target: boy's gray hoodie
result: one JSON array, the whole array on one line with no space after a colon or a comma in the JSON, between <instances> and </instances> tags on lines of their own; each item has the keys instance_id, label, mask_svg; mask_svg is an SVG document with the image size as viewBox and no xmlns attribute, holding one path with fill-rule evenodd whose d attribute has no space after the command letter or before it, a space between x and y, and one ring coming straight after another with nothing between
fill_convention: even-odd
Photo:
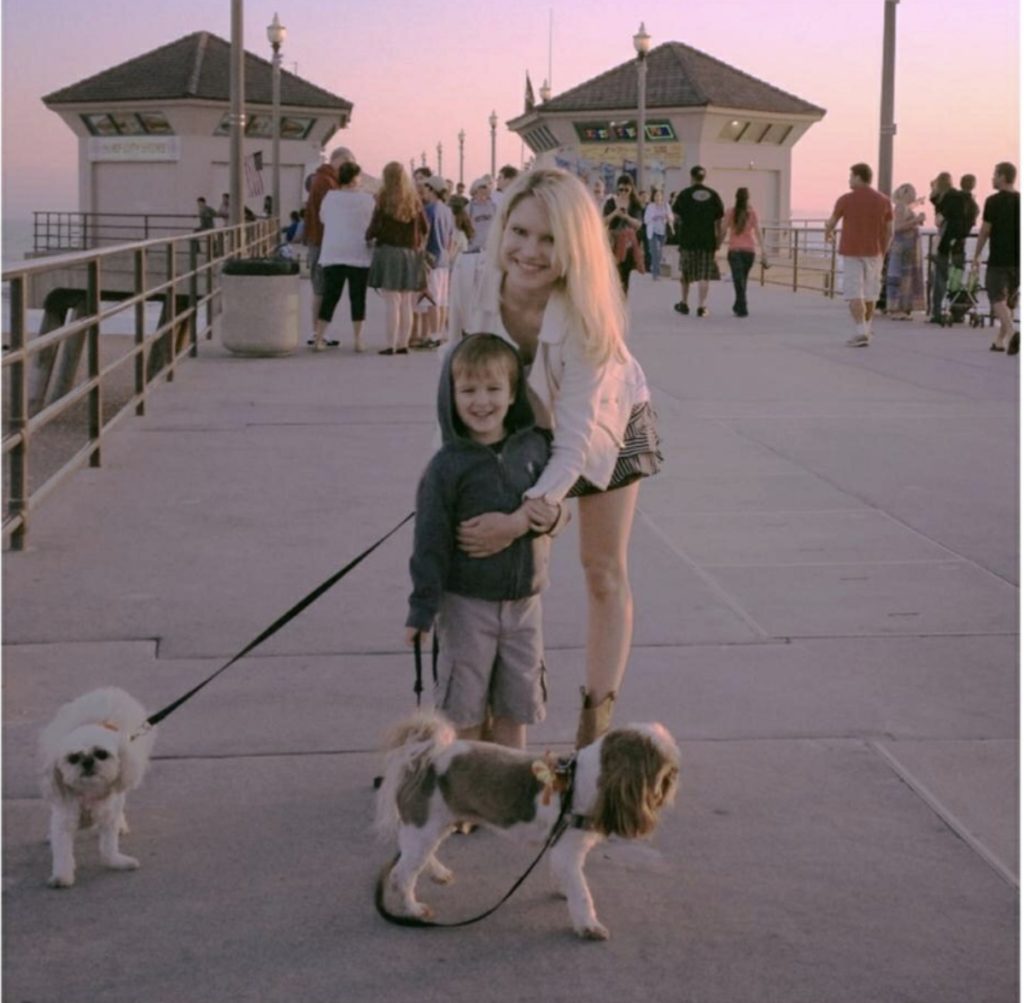
<instances>
[{"instance_id":1,"label":"boy's gray hoodie","mask_svg":"<svg viewBox=\"0 0 1024 1003\"><path fill-rule=\"evenodd\" d=\"M530 533L515 540L508 548L488 558L471 558L457 548L456 531L460 522L491 511L510 513L521 507L524 492L535 483L550 456L550 434L535 427L521 362L516 394L505 420L506 438L497 446L482 445L469 438L454 406L449 352L438 386L438 412L443 444L427 466L417 491L414 549L409 565L413 583L406 626L425 631L432 629L443 591L491 601L520 599L539 593L547 584L549 536ZM555 528L560 529L566 520L564 506Z\"/></svg>"}]
</instances>

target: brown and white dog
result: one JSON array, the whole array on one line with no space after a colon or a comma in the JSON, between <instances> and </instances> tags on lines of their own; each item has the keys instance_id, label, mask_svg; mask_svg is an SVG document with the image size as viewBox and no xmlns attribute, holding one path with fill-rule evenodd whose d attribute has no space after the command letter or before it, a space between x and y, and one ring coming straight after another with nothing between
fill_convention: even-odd
<instances>
[{"instance_id":1,"label":"brown and white dog","mask_svg":"<svg viewBox=\"0 0 1024 1003\"><path fill-rule=\"evenodd\" d=\"M376 828L383 836L398 837L399 856L383 882L383 903L393 914L422 919L432 916L431 908L415 899L417 878L424 870L437 884L452 881L453 873L438 860L434 852L460 822L481 823L502 832L530 831L544 839L559 817L561 779L551 758L481 742L457 740L452 726L437 713L421 712L402 723L391 736L384 776L377 798ZM550 867L560 891L567 897L573 929L582 938L604 940L609 932L598 920L583 870L588 851L607 836L642 837L654 831L661 809L674 801L680 756L673 738L661 724L639 724L613 730L577 753L570 809L575 822L550 850Z\"/></svg>"}]
</instances>

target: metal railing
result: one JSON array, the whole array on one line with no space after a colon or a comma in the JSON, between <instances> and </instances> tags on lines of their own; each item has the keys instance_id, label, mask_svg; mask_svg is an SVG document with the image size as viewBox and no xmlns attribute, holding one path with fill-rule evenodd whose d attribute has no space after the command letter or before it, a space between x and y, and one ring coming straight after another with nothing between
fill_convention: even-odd
<instances>
[{"instance_id":1,"label":"metal railing","mask_svg":"<svg viewBox=\"0 0 1024 1003\"><path fill-rule=\"evenodd\" d=\"M833 299L841 290L840 265L838 251L841 229L836 231L835 240L830 242L825 239L825 228L822 222L800 220L783 223L771 223L762 226L768 268L763 261L758 265L760 284L785 286L795 292L801 290L816 292ZM931 304L934 273L931 263L938 246L938 234L934 229L922 230L919 237L927 303ZM964 255L967 262L971 259L977 236L966 237Z\"/></svg>"},{"instance_id":2,"label":"metal railing","mask_svg":"<svg viewBox=\"0 0 1024 1003\"><path fill-rule=\"evenodd\" d=\"M42 210L33 212L33 251L37 254L65 253L141 241L193 232L197 230L198 218L196 214L87 212Z\"/></svg>"},{"instance_id":3,"label":"metal railing","mask_svg":"<svg viewBox=\"0 0 1024 1003\"><path fill-rule=\"evenodd\" d=\"M1 362L7 404L3 417L2 451L5 494L3 537L13 550L24 548L31 512L79 466L100 467L103 439L127 414L144 415L149 384L162 377L171 382L182 356L197 356L199 339L211 339L221 296L219 277L223 262L232 257L270 254L277 244L277 219L271 218L222 229L123 244L117 247L43 258L3 271L2 278L9 316ZM41 329L34 336L28 331L30 303L43 306ZM161 305L156 326L147 331L147 306ZM39 446L41 474L30 479L30 458ZM106 336L111 327L127 328L114 338ZM85 378L78 377L85 351ZM110 351L110 342L117 342L121 351Z\"/></svg>"},{"instance_id":4,"label":"metal railing","mask_svg":"<svg viewBox=\"0 0 1024 1003\"><path fill-rule=\"evenodd\" d=\"M812 225L811 221L762 225L765 255L758 267L760 285L780 285L788 287L793 291L804 290L817 292L831 298L836 294L837 242L826 242L824 223Z\"/></svg>"}]
</instances>

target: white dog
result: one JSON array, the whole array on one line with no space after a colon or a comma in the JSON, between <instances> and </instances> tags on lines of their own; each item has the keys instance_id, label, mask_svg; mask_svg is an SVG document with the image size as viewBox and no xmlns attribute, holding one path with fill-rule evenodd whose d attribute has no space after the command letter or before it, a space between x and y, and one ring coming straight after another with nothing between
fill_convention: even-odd
<instances>
[{"instance_id":1,"label":"white dog","mask_svg":"<svg viewBox=\"0 0 1024 1003\"><path fill-rule=\"evenodd\" d=\"M381 884L379 904L385 913L427 921L433 912L415 897L416 882L423 869L437 883L451 882L453 873L434 856L441 842L462 822L481 823L505 832L527 828L546 837L559 817L561 796L570 775L550 755L542 757L486 743L457 740L452 726L438 714L418 713L396 729L390 742L384 777L377 799L376 827L382 835L398 837L399 856ZM573 928L580 937L601 940L608 938L608 930L598 921L583 870L587 853L608 834L632 839L653 832L661 809L672 802L677 786L679 752L670 734L661 724L642 724L612 731L577 753L570 806L571 824L549 852L552 874L567 899Z\"/></svg>"},{"instance_id":2,"label":"white dog","mask_svg":"<svg viewBox=\"0 0 1024 1003\"><path fill-rule=\"evenodd\" d=\"M74 838L78 828L98 827L100 856L105 866L120 870L138 869L139 861L120 852L119 836L128 831L124 813L126 794L142 782L156 734L149 728L134 738L146 721L146 712L136 700L119 688L106 688L89 692L62 706L40 737L43 794L51 807L49 837L52 854L52 875L48 884L56 888L72 887L75 880Z\"/></svg>"}]
</instances>

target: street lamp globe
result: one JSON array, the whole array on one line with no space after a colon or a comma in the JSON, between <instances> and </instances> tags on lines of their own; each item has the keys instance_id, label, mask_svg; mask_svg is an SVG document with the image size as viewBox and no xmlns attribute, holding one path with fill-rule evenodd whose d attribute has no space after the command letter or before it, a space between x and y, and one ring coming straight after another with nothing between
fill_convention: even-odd
<instances>
[{"instance_id":1,"label":"street lamp globe","mask_svg":"<svg viewBox=\"0 0 1024 1003\"><path fill-rule=\"evenodd\" d=\"M277 12L275 12L272 23L267 28L267 38L275 52L283 45L287 35L287 30L280 22L279 17Z\"/></svg>"},{"instance_id":2,"label":"street lamp globe","mask_svg":"<svg viewBox=\"0 0 1024 1003\"><path fill-rule=\"evenodd\" d=\"M639 30L633 37L633 41L634 47L640 59L645 58L651 46L651 37L646 31L644 23L642 21Z\"/></svg>"}]
</instances>

